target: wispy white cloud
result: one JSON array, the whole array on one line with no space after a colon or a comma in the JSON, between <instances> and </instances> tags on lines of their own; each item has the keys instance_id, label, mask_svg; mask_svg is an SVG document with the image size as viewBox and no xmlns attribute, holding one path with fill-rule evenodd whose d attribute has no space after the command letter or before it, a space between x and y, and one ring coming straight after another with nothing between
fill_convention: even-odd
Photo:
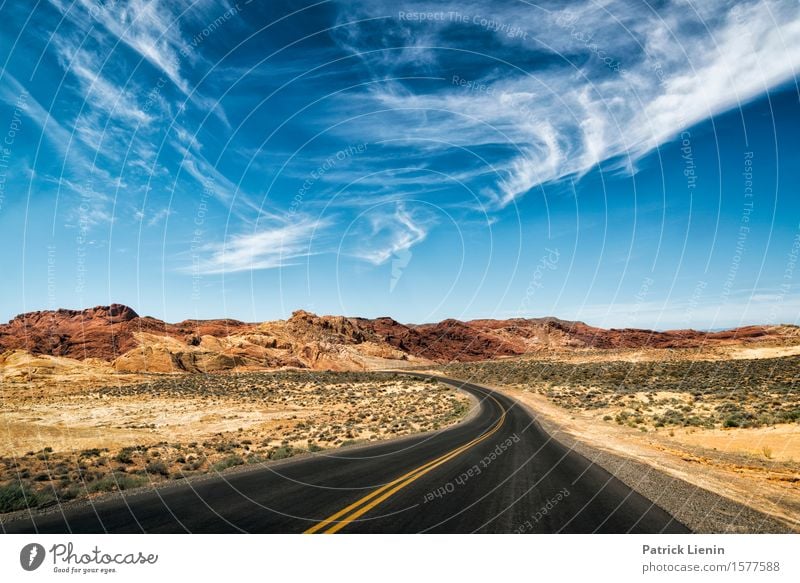
<instances>
[{"instance_id":1,"label":"wispy white cloud","mask_svg":"<svg viewBox=\"0 0 800 583\"><path fill-rule=\"evenodd\" d=\"M181 128L176 127L176 139L172 140L172 145L181 157L181 169L209 194L228 207L231 213L240 219L250 224L254 224L260 220L281 220L280 216L269 211L266 207L255 202L249 194L232 181L216 166L206 159L196 139Z\"/></svg>"},{"instance_id":2,"label":"wispy white cloud","mask_svg":"<svg viewBox=\"0 0 800 583\"><path fill-rule=\"evenodd\" d=\"M239 11L227 1L209 0L120 0L104 3L93 0L81 0L68 4L59 0L49 0L70 21L87 31L89 26L96 27L109 42L109 48L116 51L119 44L135 52L142 60L150 65L163 77L167 79L195 104L205 110L212 111L217 118L230 128L227 116L219 102L201 95L190 83L189 70L207 62L198 48L196 37L190 39L193 25L201 30L212 25L217 29L222 23L227 27L235 27L235 20L229 17ZM189 32L184 32L184 27L189 27Z\"/></svg>"},{"instance_id":3,"label":"wispy white cloud","mask_svg":"<svg viewBox=\"0 0 800 583\"><path fill-rule=\"evenodd\" d=\"M193 265L185 267L182 271L191 273L212 274L234 273L243 271L273 269L296 264L300 259L311 255L311 244L314 233L325 229L327 223L304 218L290 223L274 224L270 226L261 226L252 232L235 234L223 243L209 245L203 249L206 256L198 258Z\"/></svg>"},{"instance_id":4,"label":"wispy white cloud","mask_svg":"<svg viewBox=\"0 0 800 583\"><path fill-rule=\"evenodd\" d=\"M138 210L134 211L134 219L145 224L149 227L154 227L163 221L163 220L172 215L171 209L165 207L157 210L149 215L142 210Z\"/></svg>"},{"instance_id":5,"label":"wispy white cloud","mask_svg":"<svg viewBox=\"0 0 800 583\"><path fill-rule=\"evenodd\" d=\"M220 104L201 95L191 87L186 74L197 64L205 61L200 51L189 48L180 24L202 25L220 10L225 11L230 7L226 1L221 4L207 0L196 2L166 2L158 0L121 0L111 3L98 3L93 0L79 0L69 4L56 0L50 0L65 19L79 30L79 34L66 33L63 26L49 40L63 68L78 81L77 86L66 86L75 89L81 100L81 113L74 121L77 136L97 151L126 151L134 135L147 134L156 119L169 120L174 127L180 129L179 113L184 111L188 101L203 112L212 111L216 118L229 127L229 122ZM147 149L147 140L142 140L130 149L134 157ZM132 69L129 54L132 50L141 59ZM170 87L170 82L181 92L176 94ZM101 148L107 142L111 147Z\"/></svg>"},{"instance_id":6,"label":"wispy white cloud","mask_svg":"<svg viewBox=\"0 0 800 583\"><path fill-rule=\"evenodd\" d=\"M142 124L147 124L151 122L153 117L142 110L139 106L132 90L127 90L115 83L107 76L103 76L104 64L101 55L81 48L76 44L60 37L54 42L58 51L58 56L63 68L75 76L79 83L81 92L87 104L92 108L102 109L108 115L130 122Z\"/></svg>"},{"instance_id":7,"label":"wispy white cloud","mask_svg":"<svg viewBox=\"0 0 800 583\"><path fill-rule=\"evenodd\" d=\"M465 66L457 75L476 84L466 86L446 80L447 86L430 93L411 92L391 81L375 85L365 98L386 109L395 123L387 123L385 117L370 117L353 129L354 135L387 139L400 127L409 143L423 138L442 149L451 147L441 137L467 148L491 144L509 145L505 159L498 162L499 175L493 190L484 191L490 203L501 209L536 186L572 175L581 176L602 161L617 160L621 167L634 168L636 161L692 125L748 101L795 77L800 67L800 3L764 0L743 3L685 2L666 3L655 10L645 3L614 0L607 2L570 3L568 8L550 10L525 3L492 3L491 21L519 28L524 33L512 37L503 29L483 27L482 34L494 34L496 43L484 47L485 55L473 57L483 68ZM400 19L397 5L389 2L341 3L342 21L382 15L380 36L372 24L352 25L340 42L359 55L378 78L387 79L409 65L430 64L452 57L449 47L464 48L453 36L453 30L471 26L447 21L450 11L468 18L487 16L485 3L437 3L435 10L445 14L444 21L420 23ZM545 64L517 68L513 65L536 53L549 56ZM406 12L434 10L425 2L409 2L400 7ZM404 48L374 53L368 49L398 47Z\"/></svg>"},{"instance_id":8,"label":"wispy white cloud","mask_svg":"<svg viewBox=\"0 0 800 583\"><path fill-rule=\"evenodd\" d=\"M381 265L397 254L408 250L425 240L430 229L434 224L434 219L427 213L418 210L414 211L407 208L405 204L398 202L390 213L379 207L367 213L365 217L367 225L365 230L357 228L346 246L348 254L376 265Z\"/></svg>"},{"instance_id":9,"label":"wispy white cloud","mask_svg":"<svg viewBox=\"0 0 800 583\"><path fill-rule=\"evenodd\" d=\"M188 90L188 82L181 76L180 67L181 63L180 52L183 42L179 24L176 20L177 16L169 4L158 0L132 0L103 3L92 0L80 0L69 4L56 0L50 0L66 18L85 27L98 24L104 29L166 76L186 94Z\"/></svg>"},{"instance_id":10,"label":"wispy white cloud","mask_svg":"<svg viewBox=\"0 0 800 583\"><path fill-rule=\"evenodd\" d=\"M112 200L101 185L112 189L124 186L120 177L113 177L104 169L93 164L89 153L81 145L81 140L73 140L73 135L82 133L79 126L73 127L71 132L52 116L16 78L6 71L0 91L0 100L12 108L21 103L24 124L31 122L41 133L43 140L56 154L55 160L62 169L58 176L54 176L44 169L43 161L52 161L51 150L40 150L36 153L39 157L37 169L27 165L34 160L21 160L14 165L19 169L26 169L26 178L29 182L29 187L35 190L34 181L58 186L58 206L63 210L68 226L80 225L84 228L107 225L115 221L111 212Z\"/></svg>"},{"instance_id":11,"label":"wispy white cloud","mask_svg":"<svg viewBox=\"0 0 800 583\"><path fill-rule=\"evenodd\" d=\"M6 71L3 77L3 82L0 86L0 99L13 108L19 101L21 96L25 95L23 99L25 115L38 127L40 131L44 131L44 136L55 149L63 156L66 152L66 147L69 142L70 133L40 104L16 78Z\"/></svg>"}]
</instances>

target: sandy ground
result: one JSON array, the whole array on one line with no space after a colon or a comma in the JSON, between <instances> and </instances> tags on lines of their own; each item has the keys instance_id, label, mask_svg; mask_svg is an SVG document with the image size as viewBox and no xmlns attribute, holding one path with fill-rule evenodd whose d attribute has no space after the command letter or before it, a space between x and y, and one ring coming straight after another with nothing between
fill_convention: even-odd
<instances>
[{"instance_id":1,"label":"sandy ground","mask_svg":"<svg viewBox=\"0 0 800 583\"><path fill-rule=\"evenodd\" d=\"M119 448L133 444L149 444L161 441L187 441L202 440L220 433L270 428L280 420L305 418L313 414L314 410L274 407L258 404L248 407L234 400L215 402L213 408L199 407L197 400L185 399L155 398L149 400L125 398L119 399L99 398L90 395L57 402L34 403L10 406L4 409L0 426L5 434L0 446L0 456L21 456L30 451L37 451L49 447L58 452L98 448Z\"/></svg>"},{"instance_id":2,"label":"sandy ground","mask_svg":"<svg viewBox=\"0 0 800 583\"><path fill-rule=\"evenodd\" d=\"M757 459L760 458L797 465L800 472L800 425L794 424L784 424L770 427L756 428L697 430L689 429L676 429L671 436L671 440L686 446L699 447L709 450L743 455Z\"/></svg>"},{"instance_id":3,"label":"sandy ground","mask_svg":"<svg viewBox=\"0 0 800 583\"><path fill-rule=\"evenodd\" d=\"M603 420L595 413L568 411L556 406L543 396L524 389L495 387L526 404L534 411L569 434L595 448L646 464L691 484L704 488L776 518L800 531L800 464L796 463L800 446L800 425L794 424L770 428L713 430L692 429L668 430L646 433ZM771 457L765 455L766 447Z\"/></svg>"}]
</instances>

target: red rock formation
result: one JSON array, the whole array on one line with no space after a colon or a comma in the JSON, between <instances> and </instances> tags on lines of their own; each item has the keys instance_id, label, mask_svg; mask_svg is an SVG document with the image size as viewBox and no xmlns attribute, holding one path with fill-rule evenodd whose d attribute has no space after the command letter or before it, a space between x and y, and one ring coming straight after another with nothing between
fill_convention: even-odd
<instances>
[{"instance_id":1,"label":"red rock formation","mask_svg":"<svg viewBox=\"0 0 800 583\"><path fill-rule=\"evenodd\" d=\"M0 350L23 349L34 354L44 354L82 359L91 357L111 360L137 346L134 336L135 332L147 332L166 335L184 339L202 335L225 336L250 325L234 320L185 321L178 324L168 324L155 318L141 317L129 307L119 304L100 306L84 310L37 311L19 315L6 324L0 326Z\"/></svg>"},{"instance_id":2,"label":"red rock formation","mask_svg":"<svg viewBox=\"0 0 800 583\"><path fill-rule=\"evenodd\" d=\"M524 351L505 340L483 332L467 323L450 319L438 323L417 325L404 325L388 317L382 317L372 320L358 319L362 326L370 330L377 336L390 345L411 355L436 361L473 360L520 354Z\"/></svg>"},{"instance_id":3,"label":"red rock formation","mask_svg":"<svg viewBox=\"0 0 800 583\"><path fill-rule=\"evenodd\" d=\"M719 332L680 330L661 332L637 329L602 329L582 323L549 318L496 320L486 319L464 322L452 319L430 324L404 325L388 317L374 319L322 316L299 310L286 321L252 324L230 319L208 320L189 320L172 325L154 318L138 316L135 311L125 305L114 304L80 311L66 310L32 312L18 316L0 328L0 350L22 349L32 353L83 359L93 357L111 361L126 353L125 366L135 368L146 352L156 348L140 346L135 335L141 332L180 340L177 350L163 346L156 349L167 364L176 358L182 369L202 368L199 359L213 367L237 366L241 362L263 367L304 366L336 368L338 358L346 368L355 353L395 360L406 355L438 362L469 361L514 356L538 351L577 348L613 349L618 348L687 348L738 343L794 342L799 328L751 326ZM229 338L235 342L222 343L212 340Z\"/></svg>"}]
</instances>

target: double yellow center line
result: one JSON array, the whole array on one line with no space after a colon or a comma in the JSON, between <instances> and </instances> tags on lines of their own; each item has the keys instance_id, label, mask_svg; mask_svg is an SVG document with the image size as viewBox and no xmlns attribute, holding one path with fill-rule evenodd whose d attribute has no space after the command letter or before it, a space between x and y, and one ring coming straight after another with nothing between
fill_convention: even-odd
<instances>
[{"instance_id":1,"label":"double yellow center line","mask_svg":"<svg viewBox=\"0 0 800 583\"><path fill-rule=\"evenodd\" d=\"M487 432L467 443L410 471L389 483L382 486L336 513L323 520L306 530L305 534L317 533L321 531L326 534L332 534L337 532L422 476L492 436L498 431L505 421L507 411L493 395L486 395L499 406L502 413L497 423Z\"/></svg>"}]
</instances>

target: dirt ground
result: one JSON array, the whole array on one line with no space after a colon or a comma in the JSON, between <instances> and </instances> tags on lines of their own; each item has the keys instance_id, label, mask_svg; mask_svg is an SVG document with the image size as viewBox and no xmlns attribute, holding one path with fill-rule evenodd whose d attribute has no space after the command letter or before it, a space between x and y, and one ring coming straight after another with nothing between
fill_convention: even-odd
<instances>
[{"instance_id":1,"label":"dirt ground","mask_svg":"<svg viewBox=\"0 0 800 583\"><path fill-rule=\"evenodd\" d=\"M770 427L702 430L685 429L675 430L670 436L672 440L685 446L702 448L714 451L735 454L757 459L773 460L777 462L785 462L791 465L800 466L800 424L783 424Z\"/></svg>"}]
</instances>

